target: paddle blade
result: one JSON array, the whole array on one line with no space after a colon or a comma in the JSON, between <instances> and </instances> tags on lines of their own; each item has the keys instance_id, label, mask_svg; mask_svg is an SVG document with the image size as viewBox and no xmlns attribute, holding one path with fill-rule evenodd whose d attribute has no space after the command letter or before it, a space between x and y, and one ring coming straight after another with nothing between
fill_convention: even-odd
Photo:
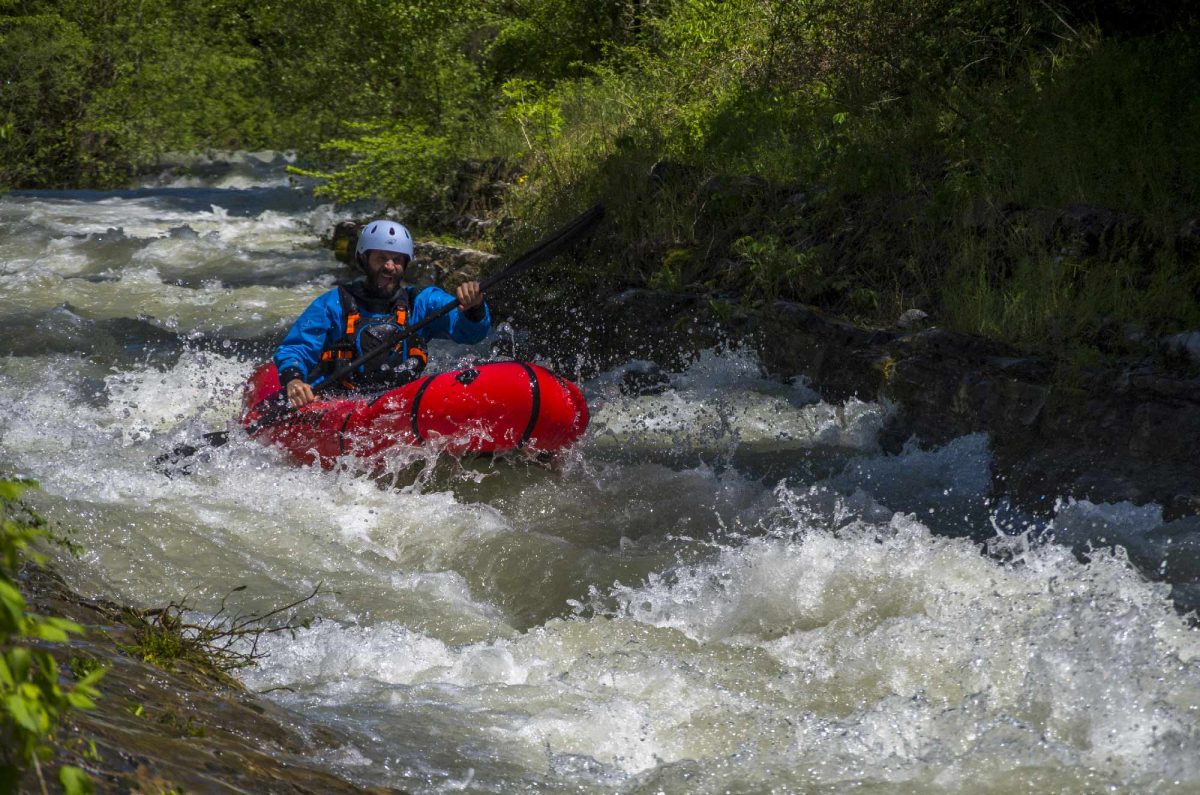
<instances>
[{"instance_id":1,"label":"paddle blade","mask_svg":"<svg viewBox=\"0 0 1200 795\"><path fill-rule=\"evenodd\" d=\"M156 457L154 461L156 469L168 477L191 474L191 466L194 456L200 452L223 446L229 441L229 431L218 431L206 433L201 437L203 441L195 445L184 443L178 445L171 450Z\"/></svg>"}]
</instances>

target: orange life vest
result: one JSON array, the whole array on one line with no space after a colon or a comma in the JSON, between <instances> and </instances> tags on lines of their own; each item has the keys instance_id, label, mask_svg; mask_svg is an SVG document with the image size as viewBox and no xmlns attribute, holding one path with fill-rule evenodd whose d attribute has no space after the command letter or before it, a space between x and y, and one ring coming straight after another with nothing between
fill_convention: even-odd
<instances>
[{"instance_id":1,"label":"orange life vest","mask_svg":"<svg viewBox=\"0 0 1200 795\"><path fill-rule=\"evenodd\" d=\"M409 287L398 292L388 313L367 313L362 311L353 295L344 287L339 286L338 293L344 320L343 334L322 352L319 363L309 375L310 381L320 377L327 377L352 360L374 349L387 340L397 340L389 353L343 377L340 382L345 389L362 390L393 388L416 378L427 365L428 356L419 337L402 339L407 324L413 288Z\"/></svg>"}]
</instances>

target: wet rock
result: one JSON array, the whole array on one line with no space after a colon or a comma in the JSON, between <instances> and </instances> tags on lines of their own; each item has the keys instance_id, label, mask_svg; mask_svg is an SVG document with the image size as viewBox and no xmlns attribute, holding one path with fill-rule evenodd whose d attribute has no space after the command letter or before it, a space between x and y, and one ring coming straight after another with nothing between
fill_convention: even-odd
<instances>
[{"instance_id":1,"label":"wet rock","mask_svg":"<svg viewBox=\"0 0 1200 795\"><path fill-rule=\"evenodd\" d=\"M759 356L770 372L782 378L807 375L825 399L838 402L854 395L864 400L887 400L895 406L880 440L885 450L896 452L910 438L936 445L970 433L986 432L991 439L997 474L996 490L1035 510L1050 510L1057 497L1071 496L1161 504L1174 516L1200 511L1200 459L1194 452L1200 435L1200 379L1172 376L1154 369L1120 372L1099 369L1087 372L1072 386L1057 382L1051 362L1019 355L998 342L934 328L908 333L856 327L807 307L781 302L763 315Z\"/></svg>"},{"instance_id":2,"label":"wet rock","mask_svg":"<svg viewBox=\"0 0 1200 795\"><path fill-rule=\"evenodd\" d=\"M333 230L330 244L334 252L335 257L342 263L352 264L360 228L360 222L348 220L337 222Z\"/></svg>"},{"instance_id":3,"label":"wet rock","mask_svg":"<svg viewBox=\"0 0 1200 795\"><path fill-rule=\"evenodd\" d=\"M87 771L99 792L185 792L354 793L371 792L332 775L320 760L337 749L351 747L351 739L246 691L231 679L218 677L181 660L169 670L149 664L130 651L137 642L127 609L105 601L87 599L70 591L51 571L26 568L20 585L34 611L67 618L82 624L88 633L66 646L52 648L65 672L72 669L71 661L83 659L109 667L99 684L100 696L94 709L73 711L58 733L52 765L73 764ZM40 791L31 774L20 791Z\"/></svg>"},{"instance_id":4,"label":"wet rock","mask_svg":"<svg viewBox=\"0 0 1200 795\"><path fill-rule=\"evenodd\" d=\"M821 385L821 394L828 399L841 402L853 396L869 399L878 394L884 378L894 375L892 364L880 346L898 338L894 331L864 329L829 316L812 307L791 302L777 301L761 313L758 322L761 358L770 371L786 378L802 374Z\"/></svg>"},{"instance_id":5,"label":"wet rock","mask_svg":"<svg viewBox=\"0 0 1200 795\"><path fill-rule=\"evenodd\" d=\"M918 330L924 328L927 324L928 318L928 314L922 310L913 308L905 311L898 319L896 323L897 327L904 330Z\"/></svg>"},{"instance_id":6,"label":"wet rock","mask_svg":"<svg viewBox=\"0 0 1200 795\"><path fill-rule=\"evenodd\" d=\"M417 241L414 248L414 258L404 276L407 280L419 287L435 284L447 290L453 290L457 285L470 280L480 279L487 270L489 265L498 259L498 255L463 247L459 247L438 243Z\"/></svg>"},{"instance_id":7,"label":"wet rock","mask_svg":"<svg viewBox=\"0 0 1200 795\"><path fill-rule=\"evenodd\" d=\"M725 330L715 321L710 303L702 296L629 286L612 293L613 285L585 285L558 278L539 279L535 272L520 290L500 291L489 302L495 316L505 318L529 332L536 356L553 368L581 379L636 359L655 361L669 370L685 367L698 351L720 345L728 338Z\"/></svg>"},{"instance_id":8,"label":"wet rock","mask_svg":"<svg viewBox=\"0 0 1200 795\"><path fill-rule=\"evenodd\" d=\"M1200 582L1200 517L1194 515L1171 520L1164 516L1165 524L1145 534L1146 543L1154 546L1154 554L1146 568L1152 571L1156 578L1172 582Z\"/></svg>"},{"instance_id":9,"label":"wet rock","mask_svg":"<svg viewBox=\"0 0 1200 795\"><path fill-rule=\"evenodd\" d=\"M1172 586L1171 598L1179 611L1187 613L1200 614L1200 582L1193 583L1177 583ZM1193 621L1197 618L1193 615Z\"/></svg>"},{"instance_id":10,"label":"wet rock","mask_svg":"<svg viewBox=\"0 0 1200 795\"><path fill-rule=\"evenodd\" d=\"M85 238L93 242L107 242L124 241L128 239L124 229L119 227L108 227L104 232L98 233L88 233ZM169 230L169 234L174 238L176 229L191 229L185 225L182 227L177 227ZM72 238L76 235L70 235Z\"/></svg>"},{"instance_id":11,"label":"wet rock","mask_svg":"<svg viewBox=\"0 0 1200 795\"><path fill-rule=\"evenodd\" d=\"M660 394L670 388L670 378L656 364L649 362L639 362L630 366L622 375L619 387L621 394L628 396L639 396Z\"/></svg>"},{"instance_id":12,"label":"wet rock","mask_svg":"<svg viewBox=\"0 0 1200 795\"><path fill-rule=\"evenodd\" d=\"M1200 366L1200 330L1194 330L1169 336L1163 340L1162 347L1168 355L1182 359L1194 366Z\"/></svg>"},{"instance_id":13,"label":"wet rock","mask_svg":"<svg viewBox=\"0 0 1200 795\"><path fill-rule=\"evenodd\" d=\"M457 235L467 240L477 240L481 238L497 225L497 221L493 219L480 218L467 215L462 215L455 218L451 225Z\"/></svg>"},{"instance_id":14,"label":"wet rock","mask_svg":"<svg viewBox=\"0 0 1200 795\"><path fill-rule=\"evenodd\" d=\"M1164 520L1173 520L1185 517L1200 515L1200 489L1193 493L1179 493L1170 498L1163 507Z\"/></svg>"}]
</instances>

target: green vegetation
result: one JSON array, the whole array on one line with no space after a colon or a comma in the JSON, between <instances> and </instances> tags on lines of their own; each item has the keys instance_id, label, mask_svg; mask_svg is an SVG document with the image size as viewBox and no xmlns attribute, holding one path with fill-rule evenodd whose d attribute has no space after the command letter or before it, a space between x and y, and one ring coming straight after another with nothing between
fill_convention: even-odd
<instances>
[{"instance_id":1,"label":"green vegetation","mask_svg":"<svg viewBox=\"0 0 1200 795\"><path fill-rule=\"evenodd\" d=\"M522 219L490 244L515 250L593 201L604 200L614 221L581 273L597 282L698 292L718 301L800 300L868 322L892 322L904 308L920 307L941 324L1059 353L1121 352L1129 324L1150 335L1200 326L1200 107L1193 85L1200 68L1200 11L1183 0L1146 5L1126 0L643 0L306 0L288 3L241 0L0 0L0 185L117 185L167 151L199 147L298 148L325 194L341 202L378 197L433 234L454 213L485 211ZM464 164L507 162L487 188L496 195L474 204L464 194Z\"/></svg>"},{"instance_id":2,"label":"green vegetation","mask_svg":"<svg viewBox=\"0 0 1200 795\"><path fill-rule=\"evenodd\" d=\"M49 537L43 521L18 502L23 491L33 485L27 482L0 479L0 608L0 792L17 792L25 771L32 765L45 792L41 763L52 759L56 729L69 709L90 709L99 693L96 686L106 669L83 663L70 666L77 677L72 687L64 684L49 645L67 643L71 634L82 633L80 625L64 619L31 614L16 584L17 571L24 561L41 562L41 558L31 546ZM67 793L91 792L91 781L81 769L63 764L58 771L59 782Z\"/></svg>"},{"instance_id":3,"label":"green vegetation","mask_svg":"<svg viewBox=\"0 0 1200 795\"><path fill-rule=\"evenodd\" d=\"M146 610L126 610L122 622L134 628L134 643L120 645L122 651L165 670L176 671L184 667L227 685L241 687L228 672L254 665L264 656L258 646L263 635L294 631L310 626L307 620L294 620L295 609L319 596L322 587L320 583L309 595L262 614L228 615L226 604L228 596L245 590L247 586L239 586L227 594L214 615L198 618L185 598L161 608Z\"/></svg>"}]
</instances>

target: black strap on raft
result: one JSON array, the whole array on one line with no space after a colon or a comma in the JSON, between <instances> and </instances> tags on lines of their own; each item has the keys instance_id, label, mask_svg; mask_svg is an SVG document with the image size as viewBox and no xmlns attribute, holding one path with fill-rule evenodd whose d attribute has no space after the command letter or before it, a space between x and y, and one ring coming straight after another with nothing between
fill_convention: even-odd
<instances>
[{"instance_id":1,"label":"black strap on raft","mask_svg":"<svg viewBox=\"0 0 1200 795\"><path fill-rule=\"evenodd\" d=\"M446 373L427 377L419 386L413 398L410 411L411 427L416 443L420 444L426 441L420 426L419 412L423 396L434 381L439 377L454 375L456 381L468 387L478 376L480 368L490 366L489 363L461 371L456 374ZM540 415L541 405L541 390L537 374L530 366L523 362L515 362L524 370L529 380L531 392L531 411L529 420L516 447L520 449L528 442L532 435Z\"/></svg>"},{"instance_id":2,"label":"black strap on raft","mask_svg":"<svg viewBox=\"0 0 1200 795\"><path fill-rule=\"evenodd\" d=\"M531 394L531 413L530 418L517 447L522 448L530 438L533 432L540 414L541 391L538 377L535 371L524 362L519 362L530 380Z\"/></svg>"},{"instance_id":3,"label":"black strap on raft","mask_svg":"<svg viewBox=\"0 0 1200 795\"><path fill-rule=\"evenodd\" d=\"M425 440L419 426L419 410L422 399L427 389L438 376L434 375L427 378L418 388L414 396L411 408L411 425L414 436L418 443L423 443Z\"/></svg>"}]
</instances>

